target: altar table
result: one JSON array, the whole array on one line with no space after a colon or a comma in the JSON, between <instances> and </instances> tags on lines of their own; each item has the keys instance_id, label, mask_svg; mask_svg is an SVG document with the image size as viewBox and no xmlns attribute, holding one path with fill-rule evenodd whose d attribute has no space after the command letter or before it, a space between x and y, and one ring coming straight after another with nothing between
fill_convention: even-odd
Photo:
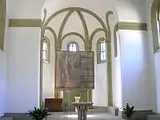
<instances>
[{"instance_id":1,"label":"altar table","mask_svg":"<svg viewBox=\"0 0 160 120\"><path fill-rule=\"evenodd\" d=\"M77 108L78 112L78 120L87 120L87 113L88 107L92 106L93 103L91 102L73 102L72 104Z\"/></svg>"}]
</instances>

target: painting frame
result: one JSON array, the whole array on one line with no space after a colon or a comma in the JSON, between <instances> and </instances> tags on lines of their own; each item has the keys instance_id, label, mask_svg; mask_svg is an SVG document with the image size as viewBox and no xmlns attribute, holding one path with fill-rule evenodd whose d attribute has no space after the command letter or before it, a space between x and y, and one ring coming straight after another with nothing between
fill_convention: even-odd
<instances>
[{"instance_id":1,"label":"painting frame","mask_svg":"<svg viewBox=\"0 0 160 120\"><path fill-rule=\"evenodd\" d=\"M94 89L94 51L76 51L78 52L61 51L57 50L55 56L56 54L55 65L55 88L58 89ZM70 61L70 66L68 65L68 61Z\"/></svg>"}]
</instances>

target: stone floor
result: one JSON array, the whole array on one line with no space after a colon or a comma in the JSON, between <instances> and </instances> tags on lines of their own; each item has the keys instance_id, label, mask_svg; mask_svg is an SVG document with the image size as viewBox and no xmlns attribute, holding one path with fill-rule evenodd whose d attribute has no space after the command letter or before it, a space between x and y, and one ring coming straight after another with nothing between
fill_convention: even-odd
<instances>
[{"instance_id":1,"label":"stone floor","mask_svg":"<svg viewBox=\"0 0 160 120\"><path fill-rule=\"evenodd\" d=\"M120 117L112 115L113 114L107 113L107 111L105 107L104 108L102 107L97 107L94 109L89 109L89 111L87 113L87 120L123 120ZM51 112L50 114L52 115L49 115L47 120L77 120L78 117L77 112L66 112L68 113L60 112ZM2 118L4 119L0 119L1 120L34 120L31 117L25 114L20 114L22 113L18 114L18 113L16 114L12 113L14 114L8 113L10 114L4 114L6 115Z\"/></svg>"},{"instance_id":2,"label":"stone floor","mask_svg":"<svg viewBox=\"0 0 160 120\"><path fill-rule=\"evenodd\" d=\"M89 112L87 116L87 119L90 120L123 120L119 117L115 116L109 114L105 112ZM53 112L55 113L51 113L51 114L48 118L48 120L77 120L77 113L73 112L75 113L71 112L67 112L69 113L65 114L61 112Z\"/></svg>"}]
</instances>

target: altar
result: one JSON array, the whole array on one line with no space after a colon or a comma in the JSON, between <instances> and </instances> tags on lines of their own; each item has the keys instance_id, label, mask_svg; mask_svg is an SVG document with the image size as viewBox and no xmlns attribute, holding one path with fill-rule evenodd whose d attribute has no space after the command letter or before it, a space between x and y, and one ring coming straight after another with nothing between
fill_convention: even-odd
<instances>
[{"instance_id":1,"label":"altar","mask_svg":"<svg viewBox=\"0 0 160 120\"><path fill-rule=\"evenodd\" d=\"M93 103L91 102L73 102L72 104L77 108L78 112L78 120L87 120L87 113L88 107L92 106Z\"/></svg>"}]
</instances>

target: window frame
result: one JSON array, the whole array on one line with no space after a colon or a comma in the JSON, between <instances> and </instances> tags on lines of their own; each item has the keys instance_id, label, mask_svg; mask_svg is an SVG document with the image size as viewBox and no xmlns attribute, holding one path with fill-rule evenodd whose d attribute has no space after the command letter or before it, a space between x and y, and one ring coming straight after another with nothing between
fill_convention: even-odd
<instances>
[{"instance_id":1,"label":"window frame","mask_svg":"<svg viewBox=\"0 0 160 120\"><path fill-rule=\"evenodd\" d=\"M43 40L42 47L42 59L44 63L49 63L50 61L50 41L48 37L46 35ZM47 46L47 50L45 50L43 49L43 45L45 42ZM46 52L46 59L43 58L43 52Z\"/></svg>"},{"instance_id":2,"label":"window frame","mask_svg":"<svg viewBox=\"0 0 160 120\"><path fill-rule=\"evenodd\" d=\"M67 43L67 51L70 52L78 52L79 50L79 46L78 42L74 41L71 41ZM69 48L70 44L75 44L76 45L76 49L78 50L75 51L69 51Z\"/></svg>"},{"instance_id":3,"label":"window frame","mask_svg":"<svg viewBox=\"0 0 160 120\"><path fill-rule=\"evenodd\" d=\"M158 47L160 50L160 3L157 8L156 15L157 29L158 43Z\"/></svg>"},{"instance_id":4,"label":"window frame","mask_svg":"<svg viewBox=\"0 0 160 120\"><path fill-rule=\"evenodd\" d=\"M105 60L101 60L101 41L103 41L104 39L105 45L105 53L107 53L107 47L106 49L107 46L105 38L100 38L97 42L97 64L106 63L107 57L107 55Z\"/></svg>"},{"instance_id":5,"label":"window frame","mask_svg":"<svg viewBox=\"0 0 160 120\"><path fill-rule=\"evenodd\" d=\"M153 46L153 53L159 53L160 51L160 35L159 37L160 33L160 22L157 21L160 21L159 19L160 9L160 0L154 0L151 8L151 13L150 17L152 30L152 34Z\"/></svg>"}]
</instances>

